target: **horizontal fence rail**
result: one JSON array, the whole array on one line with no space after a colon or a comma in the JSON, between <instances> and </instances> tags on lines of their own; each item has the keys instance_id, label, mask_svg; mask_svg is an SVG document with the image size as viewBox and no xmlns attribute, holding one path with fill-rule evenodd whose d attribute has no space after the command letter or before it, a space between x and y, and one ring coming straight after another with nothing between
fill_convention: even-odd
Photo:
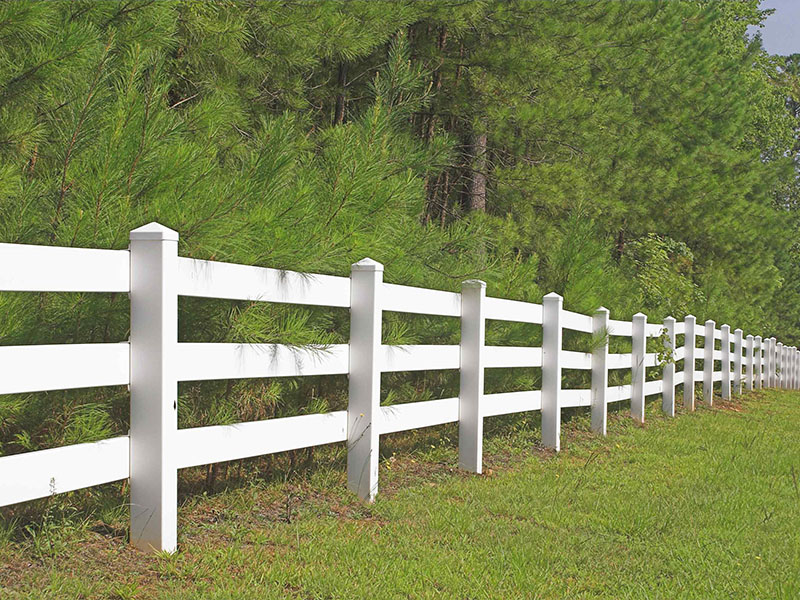
<instances>
[{"instance_id":1,"label":"horizontal fence rail","mask_svg":"<svg viewBox=\"0 0 800 600\"><path fill-rule=\"evenodd\" d=\"M753 336L710 321L700 325L691 314L679 322L669 316L663 323L649 323L641 313L629 321L611 319L605 308L589 316L563 309L561 297L549 293L541 304L489 297L484 282L466 281L459 293L384 283L382 265L366 259L354 265L349 278L177 257L177 233L154 223L132 231L130 250L104 250L0 244L0 292L126 292L131 296L131 340L125 343L0 346L0 395L107 386L131 386L131 434L101 441L0 457L0 507L124 479L131 480L131 542L144 550L175 550L178 469L346 441L348 454L348 486L365 500L373 500L378 488L378 455L380 435L451 423L459 423L459 466L480 473L484 418L533 411L542 412L542 443L559 450L561 410L567 408L591 408L592 430L605 435L608 404L630 401L632 418L643 422L646 397L661 395L663 412L674 416L677 387L683 386L683 405L693 410L696 384L702 384L705 403L712 404L715 390L723 397L765 387L800 388L800 352L769 337ZM351 319L350 343L315 347L278 344L188 343L177 341L177 296L348 308ZM192 381L315 376L349 376L349 409L244 423L177 429L177 382ZM459 397L387 405L380 405L381 373L457 369L461 379ZM462 338L458 345L384 345L380 340L384 311L459 318ZM484 370L502 368L541 368L543 389L484 393ZM484 342L487 320L541 325L543 346L495 346ZM591 388L563 389L561 376L564 369L591 372ZM592 335L588 352L564 349L563 330ZM631 352L609 353L609 336L631 339ZM630 384L609 385L609 373L630 372Z\"/></svg>"}]
</instances>

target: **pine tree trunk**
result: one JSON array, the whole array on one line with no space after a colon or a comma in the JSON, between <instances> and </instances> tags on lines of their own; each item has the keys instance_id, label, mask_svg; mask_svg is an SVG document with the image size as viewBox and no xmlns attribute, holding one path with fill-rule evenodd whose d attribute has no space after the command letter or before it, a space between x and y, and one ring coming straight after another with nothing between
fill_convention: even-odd
<instances>
[{"instance_id":1,"label":"pine tree trunk","mask_svg":"<svg viewBox=\"0 0 800 600\"><path fill-rule=\"evenodd\" d=\"M471 160L471 171L469 181L469 211L486 212L487 167L487 133L473 134L470 146Z\"/></svg>"},{"instance_id":2,"label":"pine tree trunk","mask_svg":"<svg viewBox=\"0 0 800 600\"><path fill-rule=\"evenodd\" d=\"M335 111L333 123L335 125L339 125L344 122L346 101L345 94L345 90L347 82L347 64L343 62L339 64L337 82L339 90L336 100Z\"/></svg>"}]
</instances>

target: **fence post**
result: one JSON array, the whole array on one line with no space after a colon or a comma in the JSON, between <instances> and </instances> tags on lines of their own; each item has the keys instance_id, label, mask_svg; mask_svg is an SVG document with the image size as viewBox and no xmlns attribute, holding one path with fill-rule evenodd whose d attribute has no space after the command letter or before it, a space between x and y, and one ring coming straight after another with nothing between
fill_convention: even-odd
<instances>
[{"instance_id":1,"label":"fence post","mask_svg":"<svg viewBox=\"0 0 800 600\"><path fill-rule=\"evenodd\" d=\"M777 348L777 342L775 337L771 337L771 353L773 376L773 383L772 387L777 389L778 385L778 376L779 370Z\"/></svg>"},{"instance_id":2,"label":"fence post","mask_svg":"<svg viewBox=\"0 0 800 600\"><path fill-rule=\"evenodd\" d=\"M554 292L543 297L542 390L541 394L542 402L542 442L544 446L559 451L560 447L560 440L561 404L560 400L561 390L562 309L563 305L563 298Z\"/></svg>"},{"instance_id":3,"label":"fence post","mask_svg":"<svg viewBox=\"0 0 800 600\"><path fill-rule=\"evenodd\" d=\"M696 318L692 315L687 315L684 321L685 325L684 342L684 388L683 393L684 407L691 411L695 411L695 380L694 376L696 349L696 335L695 331L696 323Z\"/></svg>"},{"instance_id":4,"label":"fence post","mask_svg":"<svg viewBox=\"0 0 800 600\"><path fill-rule=\"evenodd\" d=\"M675 339L675 320L672 316L664 318L664 327L667 338L665 350L669 352L666 362L663 367L662 382L662 411L669 416L674 416L675 412L675 368L674 353L676 340Z\"/></svg>"},{"instance_id":5,"label":"fence post","mask_svg":"<svg viewBox=\"0 0 800 600\"><path fill-rule=\"evenodd\" d=\"M773 384L773 378L771 372L772 368L771 343L771 338L763 338L764 350L764 355L763 359L764 371L764 388L770 388Z\"/></svg>"},{"instance_id":6,"label":"fence post","mask_svg":"<svg viewBox=\"0 0 800 600\"><path fill-rule=\"evenodd\" d=\"M178 325L177 286L177 263L178 233L155 222L130 231L130 503L130 540L135 547L147 551L175 551L177 544L177 474L175 441L177 430L177 382L175 368Z\"/></svg>"},{"instance_id":7,"label":"fence post","mask_svg":"<svg viewBox=\"0 0 800 600\"><path fill-rule=\"evenodd\" d=\"M647 316L642 313L636 313L632 319L632 362L631 383L632 387L631 404L631 415L636 421L643 423L645 419L645 403L644 386L646 369L645 365L646 351L646 334Z\"/></svg>"},{"instance_id":8,"label":"fence post","mask_svg":"<svg viewBox=\"0 0 800 600\"><path fill-rule=\"evenodd\" d=\"M608 377L607 363L609 343L608 327L610 312L604 307L600 307L594 313L592 323L593 327L594 345L592 350L591 373L591 427L594 432L606 436L607 428L607 399Z\"/></svg>"},{"instance_id":9,"label":"fence post","mask_svg":"<svg viewBox=\"0 0 800 600\"><path fill-rule=\"evenodd\" d=\"M754 367L755 371L754 376L754 387L757 389L763 389L763 341L762 336L755 336L754 341L754 348L755 352L754 359Z\"/></svg>"},{"instance_id":10,"label":"fence post","mask_svg":"<svg viewBox=\"0 0 800 600\"><path fill-rule=\"evenodd\" d=\"M737 328L734 332L734 371L736 375L733 381L733 389L735 394L740 395L742 392L742 381L743 377L742 368L744 359L743 352L743 331Z\"/></svg>"},{"instance_id":11,"label":"fence post","mask_svg":"<svg viewBox=\"0 0 800 600\"><path fill-rule=\"evenodd\" d=\"M721 370L722 374L721 381L721 397L726 400L730 399L731 393L731 368L730 345L730 326L724 323L720 328L721 332Z\"/></svg>"},{"instance_id":12,"label":"fence post","mask_svg":"<svg viewBox=\"0 0 800 600\"><path fill-rule=\"evenodd\" d=\"M349 388L347 444L347 466L348 488L364 500L370 502L374 500L378 487L379 436L380 404L382 303L383 265L366 257L351 266L351 300L349 366Z\"/></svg>"},{"instance_id":13,"label":"fence post","mask_svg":"<svg viewBox=\"0 0 800 600\"><path fill-rule=\"evenodd\" d=\"M775 355L776 355L775 368L776 375L775 384L775 388L783 388L785 378L784 367L784 350L782 342L777 342L775 346L776 350Z\"/></svg>"},{"instance_id":14,"label":"fence post","mask_svg":"<svg viewBox=\"0 0 800 600\"><path fill-rule=\"evenodd\" d=\"M703 375L703 398L705 403L709 406L713 406L713 394L714 354L715 341L714 337L715 329L715 321L708 319L705 323L704 348Z\"/></svg>"},{"instance_id":15,"label":"fence post","mask_svg":"<svg viewBox=\"0 0 800 600\"><path fill-rule=\"evenodd\" d=\"M468 471L482 473L482 453L483 417L481 405L484 392L484 369L483 360L485 340L485 319L484 312L486 283L479 280L470 280L462 282L461 301L460 383L459 402L459 467Z\"/></svg>"},{"instance_id":16,"label":"fence post","mask_svg":"<svg viewBox=\"0 0 800 600\"><path fill-rule=\"evenodd\" d=\"M745 385L747 391L752 391L754 388L754 338L750 333L746 339L746 370Z\"/></svg>"}]
</instances>

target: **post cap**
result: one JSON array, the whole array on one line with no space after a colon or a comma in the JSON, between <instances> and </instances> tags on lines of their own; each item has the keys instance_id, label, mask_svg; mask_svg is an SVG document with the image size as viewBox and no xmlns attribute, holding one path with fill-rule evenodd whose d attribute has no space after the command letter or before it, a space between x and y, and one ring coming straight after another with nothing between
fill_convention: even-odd
<instances>
[{"instance_id":1,"label":"post cap","mask_svg":"<svg viewBox=\"0 0 800 600\"><path fill-rule=\"evenodd\" d=\"M558 294L554 292L551 292L544 296L544 299L556 299L563 300L563 297Z\"/></svg>"},{"instance_id":2,"label":"post cap","mask_svg":"<svg viewBox=\"0 0 800 600\"><path fill-rule=\"evenodd\" d=\"M647 315L641 312L638 312L632 316L635 318L644 318L645 320L647 319Z\"/></svg>"},{"instance_id":3,"label":"post cap","mask_svg":"<svg viewBox=\"0 0 800 600\"><path fill-rule=\"evenodd\" d=\"M664 318L664 322L667 323L667 322L674 323L675 323L676 319L675 318L671 316L668 316Z\"/></svg>"},{"instance_id":4,"label":"post cap","mask_svg":"<svg viewBox=\"0 0 800 600\"><path fill-rule=\"evenodd\" d=\"M746 337L746 339L754 339L754 336L752 334L748 334Z\"/></svg>"},{"instance_id":5,"label":"post cap","mask_svg":"<svg viewBox=\"0 0 800 600\"><path fill-rule=\"evenodd\" d=\"M714 325L717 323L713 320L709 319L705 321L705 325L710 325L708 324Z\"/></svg>"},{"instance_id":6,"label":"post cap","mask_svg":"<svg viewBox=\"0 0 800 600\"><path fill-rule=\"evenodd\" d=\"M729 330L730 328L731 327L727 324L722 324L724 325L721 325L720 329L725 329Z\"/></svg>"},{"instance_id":7,"label":"post cap","mask_svg":"<svg viewBox=\"0 0 800 600\"><path fill-rule=\"evenodd\" d=\"M736 328L734 331L734 333L739 333L739 332L743 333L743 330L740 328Z\"/></svg>"},{"instance_id":8,"label":"post cap","mask_svg":"<svg viewBox=\"0 0 800 600\"><path fill-rule=\"evenodd\" d=\"M151 240L156 241L177 241L179 238L179 233L156 222L151 222L129 232L129 239L133 241Z\"/></svg>"},{"instance_id":9,"label":"post cap","mask_svg":"<svg viewBox=\"0 0 800 600\"><path fill-rule=\"evenodd\" d=\"M360 271L383 272L384 268L383 264L382 264L367 257L351 265L351 271Z\"/></svg>"},{"instance_id":10,"label":"post cap","mask_svg":"<svg viewBox=\"0 0 800 600\"><path fill-rule=\"evenodd\" d=\"M486 282L476 279L470 279L462 282L462 288L473 289L485 289L487 286Z\"/></svg>"},{"instance_id":11,"label":"post cap","mask_svg":"<svg viewBox=\"0 0 800 600\"><path fill-rule=\"evenodd\" d=\"M596 315L598 313L610 314L610 310L603 306L599 306L595 311Z\"/></svg>"}]
</instances>

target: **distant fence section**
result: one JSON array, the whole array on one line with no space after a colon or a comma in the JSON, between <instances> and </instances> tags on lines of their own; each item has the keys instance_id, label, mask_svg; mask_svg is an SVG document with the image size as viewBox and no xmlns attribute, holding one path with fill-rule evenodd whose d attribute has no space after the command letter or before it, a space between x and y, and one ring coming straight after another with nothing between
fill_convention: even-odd
<instances>
[{"instance_id":1,"label":"distant fence section","mask_svg":"<svg viewBox=\"0 0 800 600\"><path fill-rule=\"evenodd\" d=\"M630 322L610 319L609 311L601 307L591 316L564 310L561 296L549 294L538 304L488 297L483 281L465 281L461 294L383 283L383 266L367 258L353 265L350 278L309 274L178 257L178 233L153 222L131 232L129 250L104 250L0 244L0 291L45 292L126 292L130 294L130 341L123 343L0 347L0 394L118 385L130 385L130 434L102 441L0 457L0 506L129 478L131 543L145 550L175 551L177 531L177 469L338 442L347 442L348 487L369 502L378 492L379 435L454 422L459 424L459 467L481 473L484 418L528 411L542 411L542 444L559 451L562 408L590 406L592 430L605 435L608 404L629 400L633 419L645 420L645 397L661 394L663 412L674 416L676 386L683 385L683 406L694 410L696 383L703 383L703 396L710 404L716 382L722 398L759 387L799 388L800 384L800 352L771 338L756 337L710 321L698 326L693 316L651 325L644 314L636 314ZM276 344L178 343L178 296L188 296L350 308L350 344L305 349ZM324 375L349 375L348 410L229 425L177 429L178 381ZM460 396L381 407L380 382L382 372L459 369ZM458 317L461 323L461 345L382 345L381 330L383 311ZM542 367L542 390L484 394L485 368ZM542 325L542 347L497 347L484 344L487 319ZM591 352L564 351L561 338L565 329L592 334ZM591 389L562 389L562 368L591 371ZM609 354L609 335L631 338L631 354ZM631 385L609 386L609 370L631 369ZM661 336L672 359L647 352L647 339ZM646 369L663 365L662 379L647 381ZM686 366L676 373L679 360Z\"/></svg>"}]
</instances>

